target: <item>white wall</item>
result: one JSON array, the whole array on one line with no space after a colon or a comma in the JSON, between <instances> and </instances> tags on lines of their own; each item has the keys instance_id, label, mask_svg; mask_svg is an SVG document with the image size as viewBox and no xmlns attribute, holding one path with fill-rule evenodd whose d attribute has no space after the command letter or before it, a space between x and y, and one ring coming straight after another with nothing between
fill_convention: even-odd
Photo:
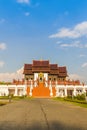
<instances>
[{"instance_id":1,"label":"white wall","mask_svg":"<svg viewBox=\"0 0 87 130\"><path fill-rule=\"evenodd\" d=\"M14 95L18 96L17 95L18 91L17 93L18 89L21 89L21 92L20 92L22 95L25 94L26 89L26 85L0 85L0 96L4 96L4 95L8 96L9 94L9 89L10 89L14 90L16 94Z\"/></svg>"},{"instance_id":2,"label":"white wall","mask_svg":"<svg viewBox=\"0 0 87 130\"><path fill-rule=\"evenodd\" d=\"M44 73L44 77L47 82L48 80L48 73Z\"/></svg>"},{"instance_id":3,"label":"white wall","mask_svg":"<svg viewBox=\"0 0 87 130\"><path fill-rule=\"evenodd\" d=\"M7 90L12 89L16 92L14 93L17 94L18 89L21 89L20 93L23 95L26 94L26 85L0 85L0 96L8 95L9 93L10 92ZM86 91L87 89L87 85L82 86L84 85L74 85L76 86L70 85L65 85L67 86L63 85L56 85L55 88L56 86L56 91L59 91L59 89L66 90L64 89L71 90L75 90L75 88L78 92L78 90L82 90L83 93L85 89ZM45 75L46 81L48 77L48 75L46 72ZM35 75L36 77L34 78L37 78L37 74Z\"/></svg>"},{"instance_id":4,"label":"white wall","mask_svg":"<svg viewBox=\"0 0 87 130\"><path fill-rule=\"evenodd\" d=\"M34 81L36 81L38 77L38 73L34 73Z\"/></svg>"}]
</instances>

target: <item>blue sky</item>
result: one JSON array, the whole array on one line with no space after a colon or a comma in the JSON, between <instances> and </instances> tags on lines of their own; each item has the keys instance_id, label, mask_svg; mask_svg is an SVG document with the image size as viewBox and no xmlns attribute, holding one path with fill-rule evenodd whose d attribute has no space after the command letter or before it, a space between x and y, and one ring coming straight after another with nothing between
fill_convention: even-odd
<instances>
[{"instance_id":1,"label":"blue sky","mask_svg":"<svg viewBox=\"0 0 87 130\"><path fill-rule=\"evenodd\" d=\"M24 64L25 63L32 63L32 60L39 60L41 59L46 60L50 60L51 63L56 63L60 66L67 66L68 75L69 75L71 79L79 79L84 82L87 82L87 14L87 0L0 0L0 80L8 80L12 78L16 78L21 71L20 71Z\"/></svg>"}]
</instances>

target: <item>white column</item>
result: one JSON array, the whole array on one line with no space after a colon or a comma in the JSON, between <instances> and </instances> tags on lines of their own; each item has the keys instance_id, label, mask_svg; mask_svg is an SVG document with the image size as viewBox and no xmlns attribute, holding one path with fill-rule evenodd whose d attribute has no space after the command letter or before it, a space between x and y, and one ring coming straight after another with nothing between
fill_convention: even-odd
<instances>
[{"instance_id":1,"label":"white column","mask_svg":"<svg viewBox=\"0 0 87 130\"><path fill-rule=\"evenodd\" d=\"M50 93L51 98L53 95L52 88L52 84L50 80L50 87L49 85Z\"/></svg>"},{"instance_id":2,"label":"white column","mask_svg":"<svg viewBox=\"0 0 87 130\"><path fill-rule=\"evenodd\" d=\"M47 82L48 80L48 73L44 73L44 77Z\"/></svg>"},{"instance_id":3,"label":"white column","mask_svg":"<svg viewBox=\"0 0 87 130\"><path fill-rule=\"evenodd\" d=\"M56 87L56 97L59 97L60 96L59 89L60 88Z\"/></svg>"},{"instance_id":4,"label":"white column","mask_svg":"<svg viewBox=\"0 0 87 130\"><path fill-rule=\"evenodd\" d=\"M46 80L44 81L45 83L45 87L48 87L48 84Z\"/></svg>"},{"instance_id":5,"label":"white column","mask_svg":"<svg viewBox=\"0 0 87 130\"><path fill-rule=\"evenodd\" d=\"M56 87L58 83L56 79Z\"/></svg>"},{"instance_id":6,"label":"white column","mask_svg":"<svg viewBox=\"0 0 87 130\"><path fill-rule=\"evenodd\" d=\"M23 91L23 95L26 95L27 94L26 89L26 85L24 85Z\"/></svg>"},{"instance_id":7,"label":"white column","mask_svg":"<svg viewBox=\"0 0 87 130\"><path fill-rule=\"evenodd\" d=\"M45 85L45 87L48 87L47 80L48 82L48 73L44 73Z\"/></svg>"},{"instance_id":8,"label":"white column","mask_svg":"<svg viewBox=\"0 0 87 130\"><path fill-rule=\"evenodd\" d=\"M32 95L33 83L31 79L30 91L29 95L32 96Z\"/></svg>"},{"instance_id":9,"label":"white column","mask_svg":"<svg viewBox=\"0 0 87 130\"><path fill-rule=\"evenodd\" d=\"M24 90L24 95L27 95L27 90L26 92L27 88L27 84L28 80L25 80L25 86L23 92Z\"/></svg>"},{"instance_id":10,"label":"white column","mask_svg":"<svg viewBox=\"0 0 87 130\"><path fill-rule=\"evenodd\" d=\"M65 93L65 97L67 97L67 88L64 89Z\"/></svg>"},{"instance_id":11,"label":"white column","mask_svg":"<svg viewBox=\"0 0 87 130\"><path fill-rule=\"evenodd\" d=\"M10 95L9 94L8 88L6 88L6 96Z\"/></svg>"},{"instance_id":12,"label":"white column","mask_svg":"<svg viewBox=\"0 0 87 130\"><path fill-rule=\"evenodd\" d=\"M38 78L38 73L34 73L34 80L35 82Z\"/></svg>"},{"instance_id":13,"label":"white column","mask_svg":"<svg viewBox=\"0 0 87 130\"><path fill-rule=\"evenodd\" d=\"M74 87L73 96L76 96L77 91L76 93L76 87Z\"/></svg>"},{"instance_id":14,"label":"white column","mask_svg":"<svg viewBox=\"0 0 87 130\"><path fill-rule=\"evenodd\" d=\"M35 79L34 83L34 87L37 87L37 81Z\"/></svg>"},{"instance_id":15,"label":"white column","mask_svg":"<svg viewBox=\"0 0 87 130\"><path fill-rule=\"evenodd\" d=\"M14 96L18 96L17 89L17 85L15 88L15 92Z\"/></svg>"},{"instance_id":16,"label":"white column","mask_svg":"<svg viewBox=\"0 0 87 130\"><path fill-rule=\"evenodd\" d=\"M63 90L60 90L60 93L61 97L64 97L64 94Z\"/></svg>"},{"instance_id":17,"label":"white column","mask_svg":"<svg viewBox=\"0 0 87 130\"><path fill-rule=\"evenodd\" d=\"M50 90L50 96L53 96L52 87Z\"/></svg>"},{"instance_id":18,"label":"white column","mask_svg":"<svg viewBox=\"0 0 87 130\"><path fill-rule=\"evenodd\" d=\"M33 89L33 81L31 79L31 83L30 88Z\"/></svg>"},{"instance_id":19,"label":"white column","mask_svg":"<svg viewBox=\"0 0 87 130\"><path fill-rule=\"evenodd\" d=\"M32 89L30 87L30 91L29 95L32 96Z\"/></svg>"},{"instance_id":20,"label":"white column","mask_svg":"<svg viewBox=\"0 0 87 130\"><path fill-rule=\"evenodd\" d=\"M86 94L86 91L84 85L83 88L82 93Z\"/></svg>"},{"instance_id":21,"label":"white column","mask_svg":"<svg viewBox=\"0 0 87 130\"><path fill-rule=\"evenodd\" d=\"M27 82L29 81L25 80L25 90L27 87Z\"/></svg>"}]
</instances>

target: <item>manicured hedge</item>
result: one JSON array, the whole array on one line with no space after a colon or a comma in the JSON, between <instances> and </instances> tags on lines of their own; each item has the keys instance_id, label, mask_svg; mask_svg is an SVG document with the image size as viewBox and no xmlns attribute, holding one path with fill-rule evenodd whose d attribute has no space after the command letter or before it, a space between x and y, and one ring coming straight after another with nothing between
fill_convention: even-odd
<instances>
[{"instance_id":1,"label":"manicured hedge","mask_svg":"<svg viewBox=\"0 0 87 130\"><path fill-rule=\"evenodd\" d=\"M84 101L85 100L85 96L87 95L83 94L79 95L81 94L76 95L78 96L72 96L70 95L66 97L69 99L73 99L78 100L82 101L80 100Z\"/></svg>"},{"instance_id":2,"label":"manicured hedge","mask_svg":"<svg viewBox=\"0 0 87 130\"><path fill-rule=\"evenodd\" d=\"M79 93L77 96L73 96L69 95L69 96L63 98L57 97L56 99L63 101L67 101L72 102L83 104L87 104L86 97L86 95L84 94L79 95Z\"/></svg>"},{"instance_id":3,"label":"manicured hedge","mask_svg":"<svg viewBox=\"0 0 87 130\"><path fill-rule=\"evenodd\" d=\"M8 99L8 96L0 96L0 99Z\"/></svg>"},{"instance_id":4,"label":"manicured hedge","mask_svg":"<svg viewBox=\"0 0 87 130\"><path fill-rule=\"evenodd\" d=\"M87 103L84 99L84 101L75 99L72 99L64 98L64 101L68 101L77 103L86 104L87 104Z\"/></svg>"}]
</instances>

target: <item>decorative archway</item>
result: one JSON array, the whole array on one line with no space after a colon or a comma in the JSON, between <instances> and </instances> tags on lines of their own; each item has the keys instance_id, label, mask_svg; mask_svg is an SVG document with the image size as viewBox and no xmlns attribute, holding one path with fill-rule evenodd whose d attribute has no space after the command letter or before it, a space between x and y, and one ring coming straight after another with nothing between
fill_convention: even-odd
<instances>
[{"instance_id":1,"label":"decorative archway","mask_svg":"<svg viewBox=\"0 0 87 130\"><path fill-rule=\"evenodd\" d=\"M39 82L43 82L44 76L45 75L41 72L38 74Z\"/></svg>"}]
</instances>

